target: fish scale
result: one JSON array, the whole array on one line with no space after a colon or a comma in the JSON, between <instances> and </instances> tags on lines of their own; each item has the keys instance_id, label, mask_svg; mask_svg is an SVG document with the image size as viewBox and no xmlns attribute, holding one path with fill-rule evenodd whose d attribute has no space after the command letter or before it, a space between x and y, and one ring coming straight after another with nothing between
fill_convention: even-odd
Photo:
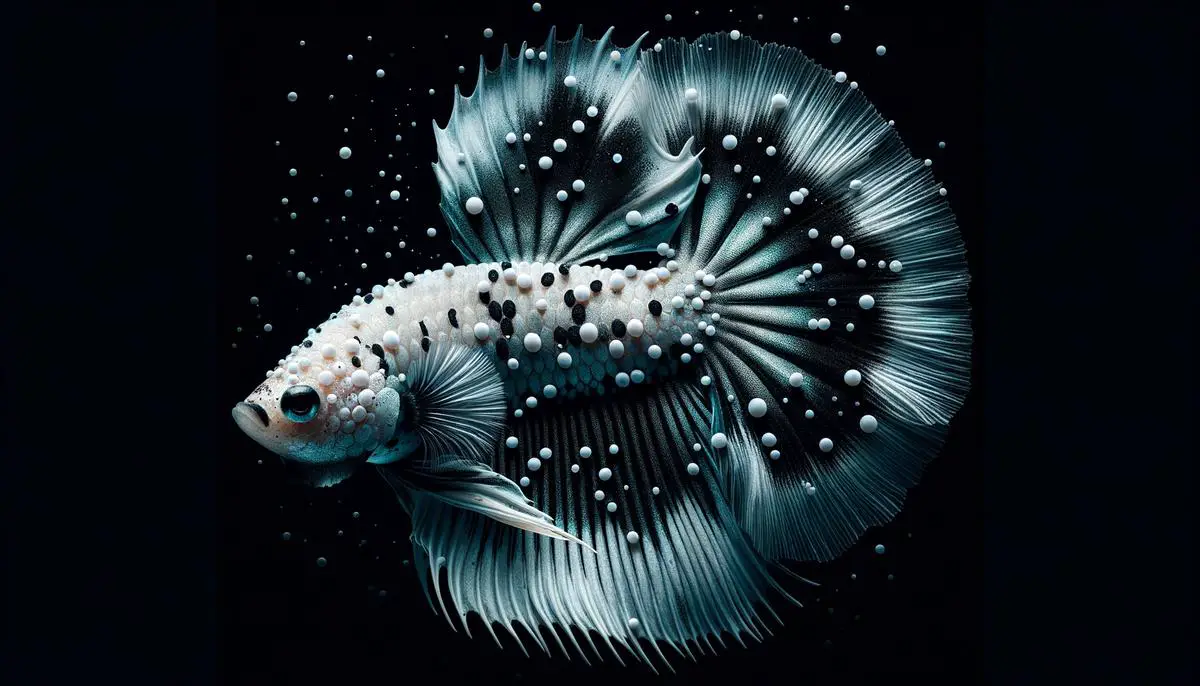
<instances>
[{"instance_id":1,"label":"fish scale","mask_svg":"<svg viewBox=\"0 0 1200 686\"><path fill-rule=\"evenodd\" d=\"M699 342L703 334L698 328L706 310L695 310L689 297L678 310L670 302L677 296L683 297L688 284L698 285L691 270L675 265L676 269L654 268L670 277L650 287L645 281L648 270L636 270L624 287L615 292L610 284L614 273L629 273L595 265L572 265L565 277L555 264L515 263L508 274L500 262L453 267L452 273L432 271L415 276L406 287L394 282L382 288L382 295L347 307L321 326L324 332L344 330L348 337L359 336L365 349L381 341L389 330L399 334L400 348L388 354L389 372L405 372L410 361L422 353L422 339L486 347L495 354L498 338L507 340L508 356L492 355L514 403L529 394L546 398L545 387L551 386L568 397L595 392L608 379L640 370L649 378L672 375L679 368L669 351L686 332ZM585 321L609 333L592 343L555 343L554 329L577 327L563 296L577 287L589 288L596 279L603 284L599 293L590 293ZM513 334L506 336L480 296L480 282L489 282L488 302L514 303ZM635 318L643 322L644 332L637 337L627 330L623 336L612 336L611 323L617 319L626 324ZM541 338L540 350L532 353L523 343L526 334L533 332ZM473 330L479 321L488 324L488 339L480 341ZM625 353L614 360L608 344L613 340L621 341ZM571 355L571 365L564 369L556 360L561 351ZM648 309L649 301L656 300L664 306L657 318ZM523 275L531 277L530 288L521 288L516 281ZM660 358L652 359L648 350L656 344L663 351ZM555 278L549 287L543 285L542 276L550 272ZM364 367L373 372L381 368L377 360ZM546 312L538 311L537 301L546 300ZM449 311L454 310L458 327L450 322ZM517 359L517 369L510 369L508 359ZM496 282L489 281L489 271L498 274ZM360 325L349 324L356 317Z\"/></svg>"}]
</instances>

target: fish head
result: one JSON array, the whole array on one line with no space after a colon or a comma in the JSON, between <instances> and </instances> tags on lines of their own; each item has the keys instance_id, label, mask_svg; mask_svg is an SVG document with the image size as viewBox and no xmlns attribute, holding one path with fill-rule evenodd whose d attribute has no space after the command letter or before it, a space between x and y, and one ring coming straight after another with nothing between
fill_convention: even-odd
<instances>
[{"instance_id":1,"label":"fish head","mask_svg":"<svg viewBox=\"0 0 1200 686\"><path fill-rule=\"evenodd\" d=\"M297 347L243 400L232 407L232 417L239 428L257 443L290 463L312 468L323 475L315 480L336 483L377 453L403 456L415 438L398 429L408 424L402 396L406 391L402 376L387 376L387 370L369 350L362 351L356 338L349 337L335 345L331 342L338 334L331 331L328 335L307 339L304 347Z\"/></svg>"}]
</instances>

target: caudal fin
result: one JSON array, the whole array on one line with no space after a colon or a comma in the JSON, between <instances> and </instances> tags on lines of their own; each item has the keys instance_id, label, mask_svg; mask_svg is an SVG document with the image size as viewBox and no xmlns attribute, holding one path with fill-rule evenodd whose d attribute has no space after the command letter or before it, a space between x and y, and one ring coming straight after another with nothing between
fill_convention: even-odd
<instances>
[{"instance_id":1,"label":"caudal fin","mask_svg":"<svg viewBox=\"0 0 1200 686\"><path fill-rule=\"evenodd\" d=\"M969 384L971 333L967 295L969 279L962 241L954 217L929 169L909 153L895 132L860 93L792 48L763 44L722 33L687 42L668 40L641 60L647 89L642 127L659 135L658 144L672 150L690 139L702 151L703 180L676 238L678 259L700 270L698 286L712 293L705 307L715 328L704 358L718 390L713 397L727 447L718 450L726 497L758 550L772 559L823 560L837 556L869 527L890 521L944 439L947 423L963 403Z\"/></svg>"}]
</instances>

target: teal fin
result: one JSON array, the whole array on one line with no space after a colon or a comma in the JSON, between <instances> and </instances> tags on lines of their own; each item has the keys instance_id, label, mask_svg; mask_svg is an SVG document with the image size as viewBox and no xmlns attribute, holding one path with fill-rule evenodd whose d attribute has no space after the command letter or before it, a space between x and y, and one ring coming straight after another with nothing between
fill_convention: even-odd
<instances>
[{"instance_id":1,"label":"teal fin","mask_svg":"<svg viewBox=\"0 0 1200 686\"><path fill-rule=\"evenodd\" d=\"M710 421L703 393L679 384L629 389L602 404L568 401L551 412L528 414L509 429L519 442L515 450L500 446L492 465L511 482L529 477L528 498L558 526L592 548L504 526L478 512L435 498L417 497L412 504L414 556L428 564L439 604L444 613L443 582L465 629L467 613L478 613L494 637L497 623L521 643L514 626L523 625L540 648L549 652L548 635L567 656L631 655L655 668L669 664L664 646L689 659L724 644L723 631L741 644L745 635L759 640L770 631L760 611L777 620L766 601L768 591L783 591L774 578L775 568L754 551L719 495L718 477L707 451L690 449L708 434ZM553 452L533 471L527 461L544 448ZM700 473L689 475L688 462L696 462ZM579 456L584 445L592 449L589 458ZM629 531L639 534L634 544L627 537Z\"/></svg>"},{"instance_id":2,"label":"teal fin","mask_svg":"<svg viewBox=\"0 0 1200 686\"><path fill-rule=\"evenodd\" d=\"M427 459L443 456L461 456L467 459L480 460L489 457L503 429L507 407L507 397L492 355L481 348L467 347L444 341L432 343L428 351L415 355L409 365L404 383L409 404L402 411L403 417L398 420L397 435L403 444L413 434L419 437Z\"/></svg>"},{"instance_id":3,"label":"teal fin","mask_svg":"<svg viewBox=\"0 0 1200 686\"><path fill-rule=\"evenodd\" d=\"M712 315L715 334L704 339L706 370L714 380L714 397L729 447L715 451L724 476L723 493L755 547L769 559L828 560L840 554L869 527L890 521L945 438L948 423L964 402L970 383L972 331L967 297L969 278L963 244L953 215L929 169L909 153L894 130L860 93L794 49L721 34L706 35L691 43L669 39L642 57L647 93L643 124L667 148L689 141L704 150L700 158L710 182L702 184L675 241L679 261L716 278L704 313ZM766 402L763 416L750 415L750 400ZM721 144L729 134L738 139L731 150ZM689 87L698 91L693 102L682 95Z\"/></svg>"},{"instance_id":4,"label":"teal fin","mask_svg":"<svg viewBox=\"0 0 1200 686\"><path fill-rule=\"evenodd\" d=\"M641 37L626 49L611 43L611 29L598 42L582 38L582 26L571 41L556 42L553 29L542 48L523 44L515 57L506 48L498 69L488 72L481 57L476 90L467 98L456 92L453 110L445 128L434 125L439 161L433 166L442 192L441 208L454 242L467 262L518 261L567 263L648 250L669 239L690 204L700 177L700 166L687 141L675 143L672 153L641 127L638 116L645 86L639 65ZM478 215L468 211L466 202L473 197L482 201ZM626 221L630 211L640 212L641 220L632 225ZM551 169L538 166L542 157L553 161ZM554 150L557 139L567 144L564 151ZM583 191L573 187L577 180L584 182ZM566 193L566 201L557 199L560 191Z\"/></svg>"},{"instance_id":5,"label":"teal fin","mask_svg":"<svg viewBox=\"0 0 1200 686\"><path fill-rule=\"evenodd\" d=\"M582 545L591 551L587 544L556 526L548 515L532 506L516 484L482 464L470 460L442 456L436 462L426 463L405 462L401 467L379 470L394 489L406 489L419 504L421 498L428 498L453 508L457 508L478 514L514 528Z\"/></svg>"}]
</instances>

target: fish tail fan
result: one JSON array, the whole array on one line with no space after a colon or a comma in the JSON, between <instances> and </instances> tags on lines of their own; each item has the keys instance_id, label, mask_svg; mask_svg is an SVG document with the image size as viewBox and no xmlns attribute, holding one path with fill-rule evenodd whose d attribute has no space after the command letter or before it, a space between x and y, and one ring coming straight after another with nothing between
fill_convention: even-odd
<instances>
[{"instance_id":1,"label":"fish tail fan","mask_svg":"<svg viewBox=\"0 0 1200 686\"><path fill-rule=\"evenodd\" d=\"M415 558L425 562L438 591L430 602L441 608L443 582L464 627L468 613L477 613L487 625L523 626L545 651L550 647L546 635L564 652L645 662L655 671L671 666L670 655L693 659L725 643L722 632L744 645L744 637L761 640L778 617L770 610L769 595L793 599L777 581L774 566L756 553L719 492L720 476L707 451L692 449L706 439L713 421L707 396L692 385L668 383L619 389L600 401L558 399L554 411L532 410L508 429L517 446L500 445L486 473L479 464L444 461L439 468L475 472L471 478L405 474L403 465L381 468L412 511Z\"/></svg>"},{"instance_id":2,"label":"fish tail fan","mask_svg":"<svg viewBox=\"0 0 1200 686\"><path fill-rule=\"evenodd\" d=\"M481 58L475 90L465 98L456 89L453 108L446 126L433 125L439 160L433 166L441 191L441 208L456 246L468 262L513 261L566 263L649 250L672 235L683 213L689 207L700 176L700 165L687 140L665 149L651 132L644 131L639 117L642 76L639 47L643 37L624 49L611 42L611 29L598 41L584 38L582 26L570 41L557 41L553 29L542 46L523 44L514 56L506 48L497 69L489 71Z\"/></svg>"},{"instance_id":3,"label":"fish tail fan","mask_svg":"<svg viewBox=\"0 0 1200 686\"><path fill-rule=\"evenodd\" d=\"M671 40L643 55L642 127L657 134L659 146L671 150L688 141L702 151L703 179L675 239L675 260L693 270L710 328L703 356L713 383L711 438L725 499L757 550L772 560L826 560L838 556L869 527L890 521L944 440L947 424L963 403L969 387L972 334L967 296L969 279L962 240L954 218L929 169L910 155L893 130L859 92L793 49L721 34L704 36L693 43Z\"/></svg>"}]
</instances>

